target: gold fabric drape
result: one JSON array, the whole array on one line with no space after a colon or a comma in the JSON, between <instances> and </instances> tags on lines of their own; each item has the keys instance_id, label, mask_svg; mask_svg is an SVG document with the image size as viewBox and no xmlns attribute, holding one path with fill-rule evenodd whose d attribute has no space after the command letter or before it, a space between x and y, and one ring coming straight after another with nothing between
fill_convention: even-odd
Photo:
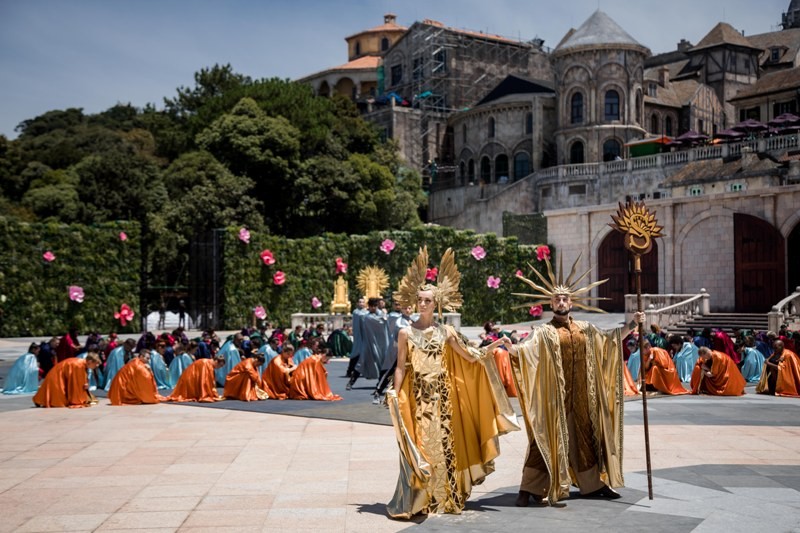
<instances>
[{"instance_id":1,"label":"gold fabric drape","mask_svg":"<svg viewBox=\"0 0 800 533\"><path fill-rule=\"evenodd\" d=\"M588 440L596 459L600 481L611 487L623 486L624 482L622 471L623 437L623 402L622 341L620 328L606 332L586 322L570 320L570 328L585 338L585 370L580 367L581 376L585 375L586 383L576 387L573 397L565 398L565 375L558 329L551 324L546 324L535 329L524 342L518 345L517 356L512 358L519 400L529 438L537 446L549 477L549 486L545 495L551 504L569 496L570 483L577 482L576 473L569 460L569 440L568 417L573 411L572 402L588 402L588 408Z\"/></svg>"},{"instance_id":2,"label":"gold fabric drape","mask_svg":"<svg viewBox=\"0 0 800 533\"><path fill-rule=\"evenodd\" d=\"M467 361L446 344L447 334L455 334L451 327L438 325L422 331L410 328L405 379L397 391L390 391L387 397L400 453L400 473L395 493L387 508L389 515L395 518L408 518L417 513L460 513L474 485L482 483L486 475L494 471L494 460L499 454L499 436L519 428L512 407L505 393L492 355L467 347L466 339L461 338L461 343L477 360L473 363Z\"/></svg>"}]
</instances>

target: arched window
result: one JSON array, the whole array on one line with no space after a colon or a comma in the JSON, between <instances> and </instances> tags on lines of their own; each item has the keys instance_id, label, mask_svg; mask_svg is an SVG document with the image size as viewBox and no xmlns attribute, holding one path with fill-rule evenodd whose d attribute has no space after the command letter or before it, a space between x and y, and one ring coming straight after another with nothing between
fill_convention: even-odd
<instances>
[{"instance_id":1,"label":"arched window","mask_svg":"<svg viewBox=\"0 0 800 533\"><path fill-rule=\"evenodd\" d=\"M605 104L604 109L605 121L620 120L620 100L619 93L615 90L608 90L605 95Z\"/></svg>"},{"instance_id":2,"label":"arched window","mask_svg":"<svg viewBox=\"0 0 800 533\"><path fill-rule=\"evenodd\" d=\"M654 113L651 117L650 132L653 133L657 134L660 132L659 127L659 120L657 114Z\"/></svg>"},{"instance_id":3,"label":"arched window","mask_svg":"<svg viewBox=\"0 0 800 533\"><path fill-rule=\"evenodd\" d=\"M355 45L355 54L356 56L360 56L361 54L361 46L360 41L357 41Z\"/></svg>"},{"instance_id":4,"label":"arched window","mask_svg":"<svg viewBox=\"0 0 800 533\"><path fill-rule=\"evenodd\" d=\"M641 90L637 90L636 99L636 109L635 113L636 117L636 122L640 124L642 123L641 119L642 105L642 94Z\"/></svg>"},{"instance_id":5,"label":"arched window","mask_svg":"<svg viewBox=\"0 0 800 533\"><path fill-rule=\"evenodd\" d=\"M495 173L496 179L498 183L507 183L509 180L509 165L508 156L504 154L499 154L495 159Z\"/></svg>"},{"instance_id":6,"label":"arched window","mask_svg":"<svg viewBox=\"0 0 800 533\"><path fill-rule=\"evenodd\" d=\"M532 134L533 130L533 114L531 113L527 113L525 119L525 134L529 135Z\"/></svg>"},{"instance_id":7,"label":"arched window","mask_svg":"<svg viewBox=\"0 0 800 533\"><path fill-rule=\"evenodd\" d=\"M459 176L461 184L464 185L466 182L466 166L464 162L465 161L461 161L459 165Z\"/></svg>"},{"instance_id":8,"label":"arched window","mask_svg":"<svg viewBox=\"0 0 800 533\"><path fill-rule=\"evenodd\" d=\"M495 136L495 121L494 117L490 117L488 121L488 137L490 138L494 138Z\"/></svg>"},{"instance_id":9,"label":"arched window","mask_svg":"<svg viewBox=\"0 0 800 533\"><path fill-rule=\"evenodd\" d=\"M467 167L468 167L468 179L469 183L474 183L475 181L475 164L473 159L469 159Z\"/></svg>"},{"instance_id":10,"label":"arched window","mask_svg":"<svg viewBox=\"0 0 800 533\"><path fill-rule=\"evenodd\" d=\"M570 164L582 164L585 162L584 149L584 143L580 141L576 141L571 144L570 150Z\"/></svg>"},{"instance_id":11,"label":"arched window","mask_svg":"<svg viewBox=\"0 0 800 533\"><path fill-rule=\"evenodd\" d=\"M467 126L468 125L464 124L462 126L462 142L463 144L467 144Z\"/></svg>"},{"instance_id":12,"label":"arched window","mask_svg":"<svg viewBox=\"0 0 800 533\"><path fill-rule=\"evenodd\" d=\"M603 161L612 161L621 158L621 145L617 140L613 139L608 139L603 145Z\"/></svg>"},{"instance_id":13,"label":"arched window","mask_svg":"<svg viewBox=\"0 0 800 533\"><path fill-rule=\"evenodd\" d=\"M485 156L481 159L480 170L480 176L481 180L485 183L491 183L491 164L489 156Z\"/></svg>"},{"instance_id":14,"label":"arched window","mask_svg":"<svg viewBox=\"0 0 800 533\"><path fill-rule=\"evenodd\" d=\"M672 117L668 115L665 119L665 133L668 137L673 135L673 126Z\"/></svg>"},{"instance_id":15,"label":"arched window","mask_svg":"<svg viewBox=\"0 0 800 533\"><path fill-rule=\"evenodd\" d=\"M388 50L389 46L389 39L385 37L384 36L381 40L381 51L385 51Z\"/></svg>"},{"instance_id":16,"label":"arched window","mask_svg":"<svg viewBox=\"0 0 800 533\"><path fill-rule=\"evenodd\" d=\"M530 174L530 156L524 152L519 152L514 157L514 179L515 181L523 178Z\"/></svg>"},{"instance_id":17,"label":"arched window","mask_svg":"<svg viewBox=\"0 0 800 533\"><path fill-rule=\"evenodd\" d=\"M583 112L584 103L583 94L577 91L571 98L571 124L578 124L583 123L584 118L583 117L584 113Z\"/></svg>"}]
</instances>

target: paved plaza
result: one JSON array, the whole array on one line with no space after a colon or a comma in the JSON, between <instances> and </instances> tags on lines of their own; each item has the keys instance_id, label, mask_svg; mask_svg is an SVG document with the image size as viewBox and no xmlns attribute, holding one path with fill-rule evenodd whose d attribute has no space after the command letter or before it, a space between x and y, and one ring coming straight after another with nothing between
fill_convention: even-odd
<instances>
[{"instance_id":1,"label":"paved plaza","mask_svg":"<svg viewBox=\"0 0 800 533\"><path fill-rule=\"evenodd\" d=\"M113 407L102 397L99 405L86 409L33 409L30 397L0 397L0 531L237 531L391 532L413 528L417 531L642 531L775 532L800 531L800 400L756 395L751 385L741 398L657 397L648 399L655 499L647 499L641 400L625 402L624 470L626 486L620 490L623 498L613 501L572 498L557 507L515 508L514 501L527 446L524 431L503 436L496 472L475 490L463 514L394 521L386 517L385 508L395 489L399 455L386 408L370 404L373 381L359 381L353 391L344 391L346 362L333 360L328 367L331 388L346 398L343 402L222 402L211 407L173 404ZM28 340L0 339L0 357L8 362L10 353Z\"/></svg>"}]
</instances>

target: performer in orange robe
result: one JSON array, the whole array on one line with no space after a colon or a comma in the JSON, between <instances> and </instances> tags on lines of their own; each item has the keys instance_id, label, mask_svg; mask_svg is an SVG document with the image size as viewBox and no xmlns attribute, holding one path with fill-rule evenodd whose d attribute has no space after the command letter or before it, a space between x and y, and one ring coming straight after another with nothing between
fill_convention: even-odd
<instances>
[{"instance_id":1,"label":"performer in orange robe","mask_svg":"<svg viewBox=\"0 0 800 533\"><path fill-rule=\"evenodd\" d=\"M254 401L262 399L266 399L263 383L258 371L258 367L264 364L265 358L263 354L259 353L243 360L233 368L226 378L223 395L227 399L235 399L243 401ZM259 391L263 397L259 397Z\"/></svg>"},{"instance_id":2,"label":"performer in orange robe","mask_svg":"<svg viewBox=\"0 0 800 533\"><path fill-rule=\"evenodd\" d=\"M288 395L290 399L301 400L310 400L333 401L342 400L341 396L333 394L329 386L327 379L327 372L324 365L330 358L329 354L316 353L305 359L301 362L293 372L290 383L290 389Z\"/></svg>"},{"instance_id":3,"label":"performer in orange robe","mask_svg":"<svg viewBox=\"0 0 800 533\"><path fill-rule=\"evenodd\" d=\"M674 395L688 394L691 393L682 386L674 363L668 352L663 349L650 346L649 341L645 340L642 346L642 352L644 356L642 359L646 365L646 386L654 389L665 394Z\"/></svg>"},{"instance_id":4,"label":"performer in orange robe","mask_svg":"<svg viewBox=\"0 0 800 533\"><path fill-rule=\"evenodd\" d=\"M632 375L626 364L622 364L623 370L623 383L624 389L623 391L625 396L635 396L640 394L638 388L637 382Z\"/></svg>"},{"instance_id":5,"label":"performer in orange robe","mask_svg":"<svg viewBox=\"0 0 800 533\"><path fill-rule=\"evenodd\" d=\"M180 377L172 393L168 398L168 401L181 402L204 402L208 403L221 400L216 388L215 370L225 365L225 356L217 356L213 359L198 359L187 368Z\"/></svg>"},{"instance_id":6,"label":"performer in orange robe","mask_svg":"<svg viewBox=\"0 0 800 533\"><path fill-rule=\"evenodd\" d=\"M698 351L699 356L691 377L692 394L703 394L725 396L739 396L744 394L746 382L738 368L731 358L726 354L702 346Z\"/></svg>"},{"instance_id":7,"label":"performer in orange robe","mask_svg":"<svg viewBox=\"0 0 800 533\"><path fill-rule=\"evenodd\" d=\"M493 352L495 361L501 382L506 392L509 397L517 397L517 392L513 377L513 371L511 366L510 357L507 349L498 346Z\"/></svg>"},{"instance_id":8,"label":"performer in orange robe","mask_svg":"<svg viewBox=\"0 0 800 533\"><path fill-rule=\"evenodd\" d=\"M771 394L781 396L800 397L800 356L785 348L783 340L775 340L773 344L774 353L765 361L761 379L756 388L756 393Z\"/></svg>"},{"instance_id":9,"label":"performer in orange robe","mask_svg":"<svg viewBox=\"0 0 800 533\"><path fill-rule=\"evenodd\" d=\"M99 367L101 361L97 353L90 352L85 359L72 357L58 363L53 367L41 383L38 391L33 397L33 403L40 407L63 407L78 408L87 407L94 401L88 390L88 370L93 370Z\"/></svg>"},{"instance_id":10,"label":"performer in orange robe","mask_svg":"<svg viewBox=\"0 0 800 533\"><path fill-rule=\"evenodd\" d=\"M283 346L279 356L272 359L265 369L262 377L263 381L264 389L270 399L284 400L288 398L290 387L291 374L297 367L293 364L294 348L291 344L287 342Z\"/></svg>"},{"instance_id":11,"label":"performer in orange robe","mask_svg":"<svg viewBox=\"0 0 800 533\"><path fill-rule=\"evenodd\" d=\"M149 350L143 349L132 359L118 371L111 383L108 394L111 405L128 405L155 404L167 399L157 393L157 387L153 373L148 364L150 356Z\"/></svg>"}]
</instances>

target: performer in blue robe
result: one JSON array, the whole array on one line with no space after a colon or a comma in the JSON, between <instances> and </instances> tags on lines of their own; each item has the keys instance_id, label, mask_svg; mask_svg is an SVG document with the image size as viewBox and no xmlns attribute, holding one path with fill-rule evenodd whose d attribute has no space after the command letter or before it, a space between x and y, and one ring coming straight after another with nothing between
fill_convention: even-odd
<instances>
[{"instance_id":1,"label":"performer in blue robe","mask_svg":"<svg viewBox=\"0 0 800 533\"><path fill-rule=\"evenodd\" d=\"M29 351L17 359L11 368L4 382L3 394L11 395L26 394L31 394L37 392L39 381L39 368L37 358L40 348L38 344L32 343L29 347Z\"/></svg>"},{"instance_id":2,"label":"performer in blue robe","mask_svg":"<svg viewBox=\"0 0 800 533\"><path fill-rule=\"evenodd\" d=\"M404 307L397 301L395 301L393 310L389 313L387 323L387 332L389 340L389 346L381 370L381 376L373 393L373 403L380 404L380 399L393 376L397 361L398 341L397 335L400 330L405 327L411 325L412 321L409 313L414 309L410 306Z\"/></svg>"},{"instance_id":3,"label":"performer in blue robe","mask_svg":"<svg viewBox=\"0 0 800 533\"><path fill-rule=\"evenodd\" d=\"M364 319L369 312L365 307L366 305L364 298L360 298L357 303L357 307L352 314L352 324L351 326L353 339L352 348L350 355L350 359L347 370L346 377L352 377L354 370L364 349L364 334L363 325Z\"/></svg>"},{"instance_id":4,"label":"performer in blue robe","mask_svg":"<svg viewBox=\"0 0 800 533\"><path fill-rule=\"evenodd\" d=\"M115 348L110 352L105 365L105 379L104 390L108 393L111 383L116 375L119 371L133 355L133 350L136 345L136 340L128 338L122 344Z\"/></svg>"},{"instance_id":5,"label":"performer in blue robe","mask_svg":"<svg viewBox=\"0 0 800 533\"><path fill-rule=\"evenodd\" d=\"M753 339L749 336L744 343L736 347L740 354L743 360L741 368L741 372L745 380L749 383L756 383L760 381L764 365L765 358L761 352L755 348L748 345L748 339Z\"/></svg>"},{"instance_id":6,"label":"performer in blue robe","mask_svg":"<svg viewBox=\"0 0 800 533\"><path fill-rule=\"evenodd\" d=\"M368 314L363 317L362 327L363 345L361 353L346 388L350 390L357 379L362 376L368 379L378 379L384 359L389 347L387 320L386 315L378 309L379 298L369 298L368 303Z\"/></svg>"},{"instance_id":7,"label":"performer in blue robe","mask_svg":"<svg viewBox=\"0 0 800 533\"><path fill-rule=\"evenodd\" d=\"M685 341L684 338L678 335L671 335L668 340L670 349L673 355L673 360L676 367L679 379L683 382L690 382L692 373L694 369L699 356L698 352L699 348L694 343Z\"/></svg>"},{"instance_id":8,"label":"performer in blue robe","mask_svg":"<svg viewBox=\"0 0 800 533\"><path fill-rule=\"evenodd\" d=\"M173 387L174 387L181 375L194 361L193 353L196 353L198 345L193 341L186 346L186 351L184 351L183 345L179 345L169 366L170 380Z\"/></svg>"},{"instance_id":9,"label":"performer in blue robe","mask_svg":"<svg viewBox=\"0 0 800 533\"><path fill-rule=\"evenodd\" d=\"M164 343L160 341L156 343L155 349L151 351L150 364L156 383L158 389L172 389L176 384L172 382L170 374L163 357L163 353L166 347Z\"/></svg>"},{"instance_id":10,"label":"performer in blue robe","mask_svg":"<svg viewBox=\"0 0 800 533\"><path fill-rule=\"evenodd\" d=\"M312 350L308 346L305 341L301 341L301 346L295 353L293 359L294 365L299 365L302 361L306 359L312 355Z\"/></svg>"},{"instance_id":11,"label":"performer in blue robe","mask_svg":"<svg viewBox=\"0 0 800 533\"><path fill-rule=\"evenodd\" d=\"M225 342L217 354L225 357L225 365L215 370L215 378L218 386L224 386L227 376L242 360L239 349L242 344L243 338L242 333L235 333L233 337Z\"/></svg>"},{"instance_id":12,"label":"performer in blue robe","mask_svg":"<svg viewBox=\"0 0 800 533\"><path fill-rule=\"evenodd\" d=\"M640 354L638 349L637 349L631 353L627 362L627 366L634 380L637 381L639 377L641 363L640 359Z\"/></svg>"}]
</instances>

